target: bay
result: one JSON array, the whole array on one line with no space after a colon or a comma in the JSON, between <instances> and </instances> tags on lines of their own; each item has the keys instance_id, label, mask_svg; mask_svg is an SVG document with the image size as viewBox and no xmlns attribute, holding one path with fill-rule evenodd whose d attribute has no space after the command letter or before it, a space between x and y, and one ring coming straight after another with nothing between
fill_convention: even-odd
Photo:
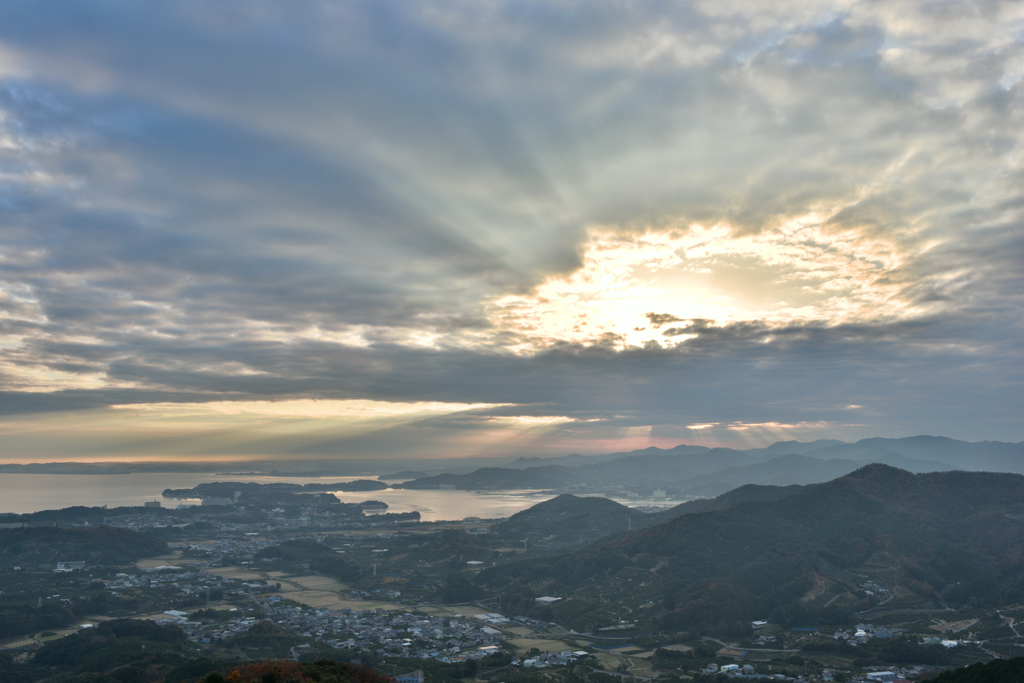
<instances>
[{"instance_id":1,"label":"bay","mask_svg":"<svg viewBox=\"0 0 1024 683\"><path fill-rule=\"evenodd\" d=\"M279 482L296 484L344 482L374 477L286 477L175 473L148 473L84 475L0 473L0 513L26 513L77 506L100 507L141 506L148 501L159 500L164 507L174 507L180 503L198 503L198 500L164 499L161 494L166 488L190 488L204 482L229 481L264 483ZM353 503L368 500L378 500L388 503L389 512L419 511L422 521L460 520L470 516L485 518L506 517L552 497L554 493L534 490L514 491L481 491L384 489L370 492L333 492L341 501Z\"/></svg>"}]
</instances>

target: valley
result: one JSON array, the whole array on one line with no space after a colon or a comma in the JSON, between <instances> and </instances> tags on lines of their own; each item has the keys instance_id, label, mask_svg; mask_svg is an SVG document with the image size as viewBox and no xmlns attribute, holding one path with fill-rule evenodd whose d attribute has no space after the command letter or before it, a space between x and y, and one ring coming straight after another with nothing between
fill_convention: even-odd
<instances>
[{"instance_id":1,"label":"valley","mask_svg":"<svg viewBox=\"0 0 1024 683\"><path fill-rule=\"evenodd\" d=\"M908 676L1024 654L1017 621L1024 616L1024 475L959 471L915 474L877 463L820 485L746 485L711 499L702 499L647 514L604 498L562 494L502 520L471 519L431 524L405 515L367 514L360 504L341 504L331 494L246 486L233 504L169 510L164 508L77 508L8 518L0 531L0 632L10 671L33 680L85 680L86 669L51 652L57 644L88 637L94 629L133 629L120 623L141 621L179 636L162 635L178 644L151 662L167 681L191 679L237 662L283 659L359 662L391 676L409 670L431 671L430 679L537 680L602 676L702 680L721 669L740 675L856 680L874 667L898 669ZM141 646L165 631L117 638L120 648L132 638Z\"/></svg>"}]
</instances>

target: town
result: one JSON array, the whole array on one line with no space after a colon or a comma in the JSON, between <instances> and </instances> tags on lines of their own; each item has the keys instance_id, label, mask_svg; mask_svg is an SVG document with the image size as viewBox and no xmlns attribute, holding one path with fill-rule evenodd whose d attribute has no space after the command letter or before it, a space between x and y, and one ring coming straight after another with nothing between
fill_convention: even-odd
<instances>
[{"instance_id":1,"label":"town","mask_svg":"<svg viewBox=\"0 0 1024 683\"><path fill-rule=\"evenodd\" d=\"M83 509L5 520L6 535L66 532L132 534L158 541L164 551L128 561L104 556L97 547L79 546L87 560L72 558L66 545L49 554L45 547L19 545L19 554L0 568L0 605L34 604L40 619L30 633L6 619L3 646L15 664L32 662L33 653L55 641L99 629L118 619L146 620L159 627L179 630L196 651L216 662L279 658L305 662L325 658L373 667L388 675L432 676L431 667L444 667L485 680L546 674L631 679L636 681L716 678L878 682L922 680L942 670L1021 652L1014 620L1024 609L1013 605L962 611L920 609L925 603L880 571L850 587L885 623L862 620L834 630L753 620L732 635L666 630L641 617L646 586L610 576L606 584L636 598L607 605L609 623L586 627L560 621L565 595L518 596L512 587L488 593L478 579L487 573L559 556L565 546L536 516L559 506L584 507L589 524L603 524L594 499L563 497L502 521L478 519L430 523L399 516L334 511L323 494L283 501L275 494L270 501L245 501L170 509L153 504L142 508ZM807 592L812 598L835 602L846 595L824 584ZM622 524L610 518L606 528L588 531L611 538ZM907 616L878 610L899 601ZM524 532L519 518L530 518L532 531Z\"/></svg>"}]
</instances>

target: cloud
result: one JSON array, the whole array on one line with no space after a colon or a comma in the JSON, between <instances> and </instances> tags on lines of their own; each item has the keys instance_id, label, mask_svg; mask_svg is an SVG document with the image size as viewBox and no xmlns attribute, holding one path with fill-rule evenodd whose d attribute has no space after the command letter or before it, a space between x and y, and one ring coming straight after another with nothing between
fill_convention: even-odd
<instances>
[{"instance_id":1,"label":"cloud","mask_svg":"<svg viewBox=\"0 0 1024 683\"><path fill-rule=\"evenodd\" d=\"M649 312L644 314L652 326L659 327L665 324L675 322L683 322L683 319L670 314Z\"/></svg>"},{"instance_id":2,"label":"cloud","mask_svg":"<svg viewBox=\"0 0 1024 683\"><path fill-rule=\"evenodd\" d=\"M975 438L1024 439L1011 407L1020 402L1022 270L1021 70L1024 14L1015 3L777 3L385 2L178 2L159 6L83 1L54 16L32 2L15 0L0 7L0 377L0 409L11 423L34 411L106 410L121 404L210 403L311 400L518 405L502 426L547 425L531 444L611 444L617 438L680 440L697 424L834 425L833 429L899 435L931 431ZM461 416L396 425L394 434L440 434L443 429L490 434L496 423ZM862 427L848 427L837 411L853 403Z\"/></svg>"}]
</instances>

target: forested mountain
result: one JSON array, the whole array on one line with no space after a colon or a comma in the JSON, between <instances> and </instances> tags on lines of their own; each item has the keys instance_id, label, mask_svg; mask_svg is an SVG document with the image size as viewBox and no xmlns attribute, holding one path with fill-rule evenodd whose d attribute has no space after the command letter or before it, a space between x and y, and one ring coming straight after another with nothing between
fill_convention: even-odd
<instances>
[{"instance_id":1,"label":"forested mountain","mask_svg":"<svg viewBox=\"0 0 1024 683\"><path fill-rule=\"evenodd\" d=\"M802 485L775 486L748 484L729 491L714 498L705 498L685 502L664 511L649 515L660 522L675 518L684 514L690 514L727 509L739 503L750 501L765 501L776 500L795 493L803 489Z\"/></svg>"},{"instance_id":2,"label":"forested mountain","mask_svg":"<svg viewBox=\"0 0 1024 683\"><path fill-rule=\"evenodd\" d=\"M494 531L513 542L523 539L556 543L591 541L598 537L648 525L652 520L642 513L603 497L580 497L564 494L513 515L494 527Z\"/></svg>"},{"instance_id":3,"label":"forested mountain","mask_svg":"<svg viewBox=\"0 0 1024 683\"><path fill-rule=\"evenodd\" d=\"M855 612L907 603L924 610L1024 597L1024 475L956 472L915 474L882 465L870 465L833 481L805 487L775 500L743 500L724 508L681 515L666 522L631 533L622 533L570 554L499 566L482 571L477 580L510 596L505 602L532 614L549 608L555 620L578 629L592 629L613 624L611 605L627 604L630 618L649 628L740 630L752 619L767 618L783 623L842 623ZM565 599L550 608L531 605L531 596L548 593Z\"/></svg>"}]
</instances>

